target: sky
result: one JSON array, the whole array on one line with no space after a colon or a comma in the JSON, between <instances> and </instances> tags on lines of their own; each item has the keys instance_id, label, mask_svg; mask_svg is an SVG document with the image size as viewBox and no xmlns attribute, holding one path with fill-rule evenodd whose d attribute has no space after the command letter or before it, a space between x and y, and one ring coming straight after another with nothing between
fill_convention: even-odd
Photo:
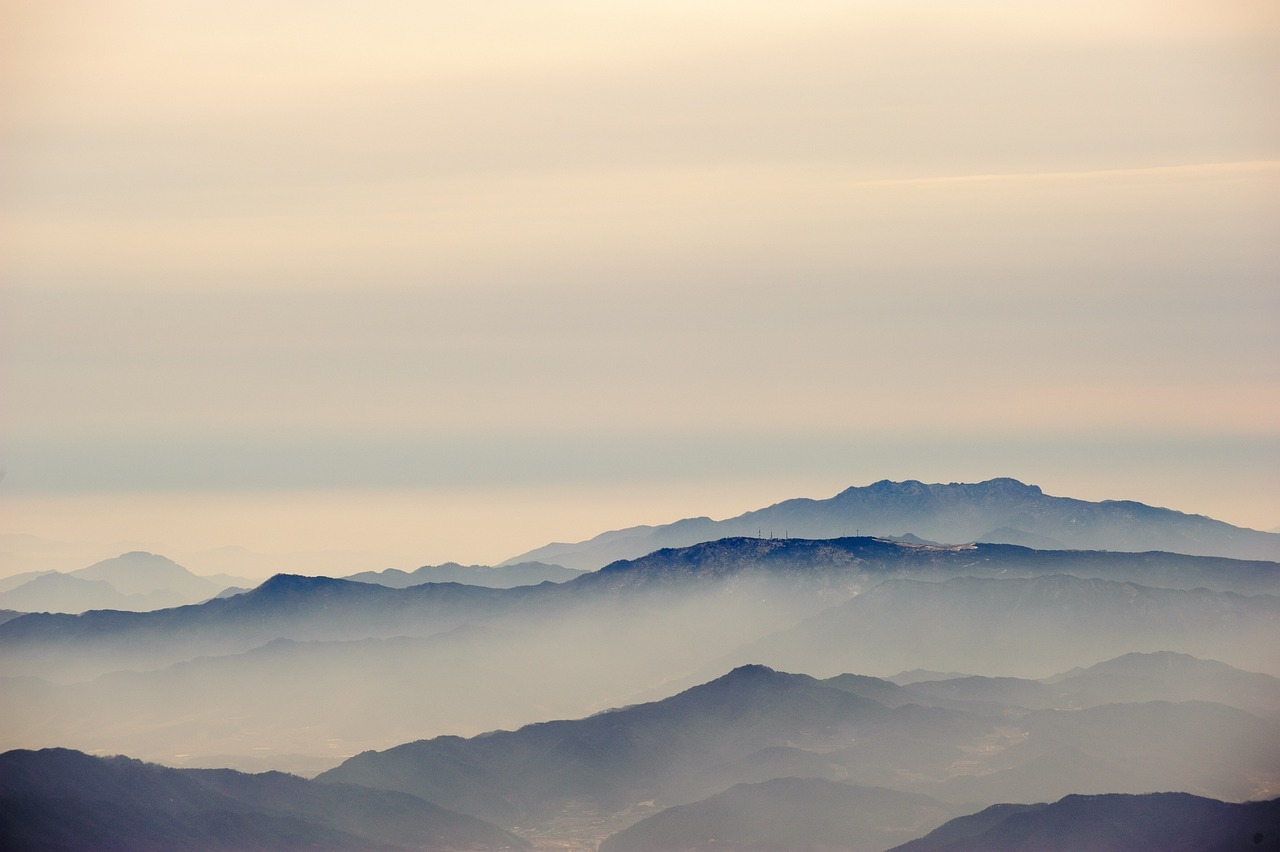
<instances>
[{"instance_id":1,"label":"sky","mask_svg":"<svg viewBox=\"0 0 1280 852\"><path fill-rule=\"evenodd\" d=\"M445 562L494 563L551 541L577 541L607 529L701 515L725 517L797 496L824 497L884 478L947 482L1013 476L1065 497L1139 500L1265 530L1280 526L1280 14L1272 0L792 2L429 2L309 0L3 0L0 10L0 574L78 567L132 548L163 552L197 571L340 573Z\"/></svg>"}]
</instances>

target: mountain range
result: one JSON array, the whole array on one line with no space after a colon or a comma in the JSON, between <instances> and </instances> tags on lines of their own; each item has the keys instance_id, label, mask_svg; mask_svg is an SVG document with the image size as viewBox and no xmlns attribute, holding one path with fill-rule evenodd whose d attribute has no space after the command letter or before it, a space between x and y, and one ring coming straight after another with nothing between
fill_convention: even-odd
<instances>
[{"instance_id":1,"label":"mountain range","mask_svg":"<svg viewBox=\"0 0 1280 852\"><path fill-rule=\"evenodd\" d=\"M892 852L1010 852L1033 849L1053 852L1227 852L1231 850L1280 850L1280 799L1242 803L1229 803L1183 793L1153 793L1142 795L1109 794L1088 796L1072 795L1053 803L1026 805L997 805L972 815L954 819L920 839L896 847Z\"/></svg>"},{"instance_id":2,"label":"mountain range","mask_svg":"<svg viewBox=\"0 0 1280 852\"><path fill-rule=\"evenodd\" d=\"M71 572L47 571L28 572L0 579L0 610L77 614L93 610L145 612L198 603L217 597L227 597L256 588L260 581L233 575L199 576L162 555L135 550ZM451 563L435 566L424 566L409 573L395 568L361 572L344 579L400 589L427 583L457 583L495 588L504 588L570 580L585 572L554 565L531 562L497 567Z\"/></svg>"},{"instance_id":3,"label":"mountain range","mask_svg":"<svg viewBox=\"0 0 1280 852\"><path fill-rule=\"evenodd\" d=\"M226 575L206 577L196 575L164 556L140 551L132 551L71 572L44 571L15 575L0 581L0 607L26 612L80 613L90 610L148 611L201 602L217 596L229 587L256 585L252 580Z\"/></svg>"},{"instance_id":4,"label":"mountain range","mask_svg":"<svg viewBox=\"0 0 1280 852\"><path fill-rule=\"evenodd\" d=\"M563 582L502 589L434 582L400 589L346 580L279 575L248 592L195 605L144 613L96 611L78 615L30 614L0 624L0 748L57 746L110 751L181 765L318 772L356 752L440 734L470 735L650 700L752 661L826 677L853 670L883 676L917 668L1037 678L1133 651L1169 650L1221 660L1238 668L1280 673L1273 637L1280 634L1280 598L1274 592L1280 564L1181 555L1036 551L1010 545L930 546L864 538L829 541L733 539L662 551Z\"/></svg>"},{"instance_id":5,"label":"mountain range","mask_svg":"<svg viewBox=\"0 0 1280 852\"><path fill-rule=\"evenodd\" d=\"M0 755L0 844L14 849L498 849L550 844L606 852L696 848L877 849L921 837L920 849L1053 848L1240 848L1232 831L1273 838L1276 803L1224 806L1256 797L1280 783L1280 680L1180 654L1161 653L1131 655L1036 681L965 677L908 684L849 673L822 680L750 664L667 698L587 716L467 737L445 736L358 755L311 781L275 772L253 775L227 770L177 770L119 757L104 759L65 749L17 750ZM1145 795L1172 787L1199 791L1196 797Z\"/></svg>"},{"instance_id":6,"label":"mountain range","mask_svg":"<svg viewBox=\"0 0 1280 852\"><path fill-rule=\"evenodd\" d=\"M1178 549L1270 541L1205 519L1131 504L1064 501L1007 479L961 486L882 483L844 493L841 512L828 501L788 501L807 517L915 519L889 535L806 538L794 526L703 540L612 561L590 572L544 563L491 568L450 564L337 578L280 574L249 590L229 588L194 603L148 611L0 614L0 750L0 815L5 848L396 848L727 849L879 849L914 840L997 847L1021 836L1046 849L1057 830L1069 842L1164 842L1151 823L1176 806L1267 835L1266 806L1225 807L1275 796L1280 780L1280 562L1145 549L1136 545L1164 536ZM128 554L77 573L25 579L106 586L116 596L148 596L187 573L161 556ZM964 532L998 520L1013 543L975 542ZM1070 549L1031 548L1061 521ZM1241 838L1198 833L1191 826L1179 835L1228 849ZM1087 536L1106 538L1108 550L1077 549ZM1149 798L1174 789L1198 798ZM319 776L313 781L279 774L282 769Z\"/></svg>"},{"instance_id":7,"label":"mountain range","mask_svg":"<svg viewBox=\"0 0 1280 852\"><path fill-rule=\"evenodd\" d=\"M377 572L368 571L350 575L344 579L382 585L394 588L404 588L425 583L452 582L496 588L506 588L551 582L558 583L573 579L585 572L539 562L526 562L501 566L463 565L450 562L435 566L424 566L410 572L392 568Z\"/></svg>"},{"instance_id":8,"label":"mountain range","mask_svg":"<svg viewBox=\"0 0 1280 852\"><path fill-rule=\"evenodd\" d=\"M1188 554L1274 561L1280 560L1280 534L1240 528L1210 518L1124 500L1091 501L1045 495L1040 488L1006 477L978 483L927 484L916 481L896 482L885 480L863 487L851 487L828 499L796 498L718 522L702 516L657 526L638 526L607 532L579 543L553 543L514 557L503 564L536 560L592 571L620 559L633 559L662 548L679 547L729 537L789 537L825 539L858 535L899 536L906 534L937 543L1007 543L1043 549L1078 549L1140 552L1156 550Z\"/></svg>"},{"instance_id":9,"label":"mountain range","mask_svg":"<svg viewBox=\"0 0 1280 852\"><path fill-rule=\"evenodd\" d=\"M959 698L936 686L923 690L850 674L824 680L748 665L671 697L573 720L544 723L471 737L439 737L353 757L316 779L404 792L512 829L569 824L620 833L601 850L702 848L701 844L657 840L758 808L754 821L737 817L712 837L725 841L737 831L764 838L749 827L769 822L791 839L763 848L885 848L912 831L918 837L956 814L999 802L1039 802L1078 792L1144 793L1187 788L1231 802L1252 798L1280 784L1280 716L1272 694L1262 717L1219 702L1155 700L1123 703L1079 701L1081 695L1154 674L1156 682L1174 660L1194 681L1228 674L1213 663L1157 654L1128 658L1061 679L1054 709L1031 709L999 699L999 688ZM1248 672L1232 672L1228 678L1249 693L1257 686ZM874 847L851 842L856 835L876 839ZM832 843L827 831L843 832L844 842Z\"/></svg>"}]
</instances>

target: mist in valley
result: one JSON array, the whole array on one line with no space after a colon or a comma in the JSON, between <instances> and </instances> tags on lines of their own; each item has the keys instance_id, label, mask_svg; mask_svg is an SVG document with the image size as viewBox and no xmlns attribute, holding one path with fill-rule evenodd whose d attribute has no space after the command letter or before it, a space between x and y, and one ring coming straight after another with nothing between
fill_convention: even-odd
<instances>
[{"instance_id":1,"label":"mist in valley","mask_svg":"<svg viewBox=\"0 0 1280 852\"><path fill-rule=\"evenodd\" d=\"M692 848L719 836L740 844L881 849L923 836L992 804L1053 802L1072 795L1137 795L1179 789L1216 802L1267 800L1280 793L1279 563L1174 553L1035 549L1009 544L935 544L906 535L825 539L737 537L660 550L553 581L554 565L521 565L533 585L510 585L502 568L446 566L336 578L280 574L245 592L233 588L202 603L142 612L34 613L0 623L0 744L56 797L101 796L91 782L67 789L67 755L127 755L136 761L101 765L128 790L153 783L160 766L232 774L182 776L193 814L248 805L273 770L372 791L337 818L317 804L333 793L306 786L278 790L309 828L293 839L308 843L337 830L348 844L371 843L368 820L392 807L394 830L414 848L437 848L444 825L491 833L487 842L548 844L583 849ZM133 556L98 570L107 579L158 562ZM406 582L416 577L481 575L495 571L492 583ZM119 806L150 819L162 813L140 793Z\"/></svg>"}]
</instances>

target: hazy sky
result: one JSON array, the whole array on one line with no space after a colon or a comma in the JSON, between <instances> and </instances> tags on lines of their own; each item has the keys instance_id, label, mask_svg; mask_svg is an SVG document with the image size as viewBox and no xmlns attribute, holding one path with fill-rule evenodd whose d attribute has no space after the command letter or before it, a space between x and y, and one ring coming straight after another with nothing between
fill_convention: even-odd
<instances>
[{"instance_id":1,"label":"hazy sky","mask_svg":"<svg viewBox=\"0 0 1280 852\"><path fill-rule=\"evenodd\" d=\"M275 555L244 570L330 570L499 560L551 540L575 540L615 526L734 514L794 496L822 497L881 478L968 482L1007 474L1077 498L1132 498L1268 530L1280 521L1280 8L1273 0L1041 2L397 2L130 0L0 2L0 356L1 573L81 564L137 545L187 559L194 568L235 567L200 551L235 545Z\"/></svg>"}]
</instances>

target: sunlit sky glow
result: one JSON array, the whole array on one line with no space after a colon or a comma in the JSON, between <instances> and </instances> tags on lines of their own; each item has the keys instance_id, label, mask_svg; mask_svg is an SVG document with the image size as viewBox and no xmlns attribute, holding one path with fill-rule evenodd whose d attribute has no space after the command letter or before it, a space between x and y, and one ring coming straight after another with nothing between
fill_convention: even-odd
<instances>
[{"instance_id":1,"label":"sunlit sky glow","mask_svg":"<svg viewBox=\"0 0 1280 852\"><path fill-rule=\"evenodd\" d=\"M795 496L821 497L881 478L968 482L1008 474L1069 497L1137 499L1267 530L1280 524L1280 11L1274 2L680 2L199 2L195 0L54 1L0 5L0 416L0 572L77 567L131 545L161 551L199 570L236 570L233 545L263 554L244 574L497 561L546 542L698 514L722 517Z\"/></svg>"}]
</instances>

